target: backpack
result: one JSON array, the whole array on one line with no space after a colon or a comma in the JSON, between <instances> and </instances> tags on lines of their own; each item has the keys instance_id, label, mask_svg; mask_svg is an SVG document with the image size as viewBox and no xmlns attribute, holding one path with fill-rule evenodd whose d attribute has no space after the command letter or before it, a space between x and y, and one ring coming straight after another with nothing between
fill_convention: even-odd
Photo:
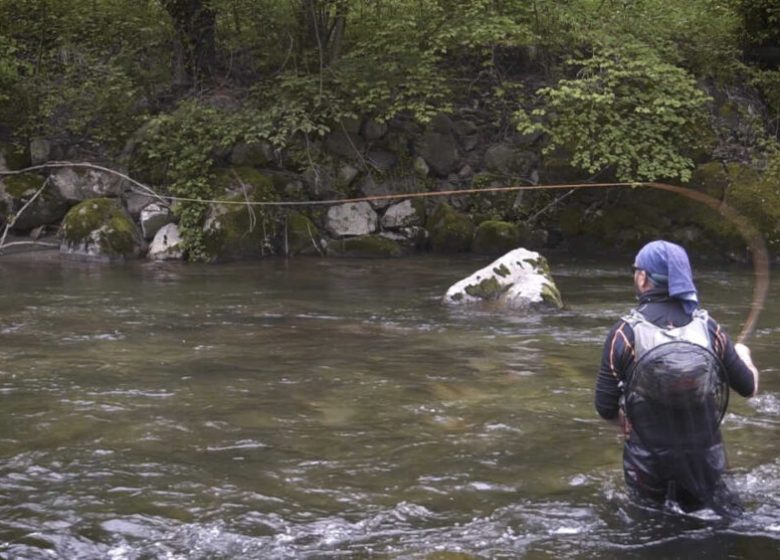
<instances>
[{"instance_id":1,"label":"backpack","mask_svg":"<svg viewBox=\"0 0 780 560\"><path fill-rule=\"evenodd\" d=\"M691 322L681 327L663 328L648 321L635 309L623 319L633 328L635 358L634 365L628 373L624 389L625 413L642 442L652 447L708 445L713 440L727 408L729 391L724 368L719 358L713 353L708 326L708 316L705 310L695 310Z\"/></svg>"}]
</instances>

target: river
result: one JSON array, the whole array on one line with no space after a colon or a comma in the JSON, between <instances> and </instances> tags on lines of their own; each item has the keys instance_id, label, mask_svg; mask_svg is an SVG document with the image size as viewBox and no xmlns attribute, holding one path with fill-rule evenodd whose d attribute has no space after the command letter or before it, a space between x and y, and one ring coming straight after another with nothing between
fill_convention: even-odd
<instances>
[{"instance_id":1,"label":"river","mask_svg":"<svg viewBox=\"0 0 780 560\"><path fill-rule=\"evenodd\" d=\"M507 314L488 309L447 309L439 301L449 285L488 263L488 259L425 257L396 260L280 259L214 266L144 263L111 266L3 257L0 268L0 557L12 559L332 559L635 558L777 558L780 547L780 399L777 281L750 345L763 374L761 395L748 401L734 394L723 428L729 454L731 481L743 497L748 512L736 521L679 517L640 509L629 500L622 481L621 443L613 427L599 420L593 408L593 385L607 328L633 304L630 262L606 263L551 256L551 268L568 307L548 314ZM749 269L696 268L704 306L734 334L748 313L753 280Z\"/></svg>"}]
</instances>

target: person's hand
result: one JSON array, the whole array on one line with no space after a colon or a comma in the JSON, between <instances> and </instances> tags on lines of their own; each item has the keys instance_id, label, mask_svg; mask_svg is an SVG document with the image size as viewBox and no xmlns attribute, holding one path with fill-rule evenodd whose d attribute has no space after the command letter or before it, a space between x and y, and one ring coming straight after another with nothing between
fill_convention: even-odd
<instances>
[{"instance_id":1,"label":"person's hand","mask_svg":"<svg viewBox=\"0 0 780 560\"><path fill-rule=\"evenodd\" d=\"M735 343L734 346L736 352L745 364L752 368L756 368L755 367L752 361L751 352L749 348L745 345L741 343Z\"/></svg>"},{"instance_id":2,"label":"person's hand","mask_svg":"<svg viewBox=\"0 0 780 560\"><path fill-rule=\"evenodd\" d=\"M737 354L740 358L751 371L753 373L754 381L754 390L752 396L756 394L758 390L758 385L759 373L752 360L750 349L745 345L741 343L735 343L734 347Z\"/></svg>"}]
</instances>

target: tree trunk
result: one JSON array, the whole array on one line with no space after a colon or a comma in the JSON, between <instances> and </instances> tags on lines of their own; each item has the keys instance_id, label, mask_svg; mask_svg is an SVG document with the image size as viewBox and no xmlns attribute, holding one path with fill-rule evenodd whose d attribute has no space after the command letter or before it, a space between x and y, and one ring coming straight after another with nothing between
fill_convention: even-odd
<instances>
[{"instance_id":1,"label":"tree trunk","mask_svg":"<svg viewBox=\"0 0 780 560\"><path fill-rule=\"evenodd\" d=\"M208 6L207 2L203 0L162 0L162 4L172 19L181 46L184 54L184 70L191 84L195 84L204 78L213 74L216 61L215 37L216 33L216 12Z\"/></svg>"}]
</instances>

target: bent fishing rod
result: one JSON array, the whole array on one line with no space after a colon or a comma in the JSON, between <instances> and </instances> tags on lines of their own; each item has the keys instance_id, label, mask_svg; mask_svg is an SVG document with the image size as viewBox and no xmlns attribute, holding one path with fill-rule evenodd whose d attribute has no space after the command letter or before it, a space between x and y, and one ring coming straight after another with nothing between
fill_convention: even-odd
<instances>
[{"instance_id":1,"label":"bent fishing rod","mask_svg":"<svg viewBox=\"0 0 780 560\"><path fill-rule=\"evenodd\" d=\"M750 311L737 338L738 342L744 343L753 332L768 295L770 275L769 257L765 242L759 230L744 216L725 202L702 192L688 188L660 182L622 182L576 183L538 185L516 185L500 187L492 187L390 194L314 201L263 201L206 199L160 195L151 188L116 170L91 163L54 161L13 171L0 171L0 177L51 168L76 167L89 168L110 173L130 182L136 191L161 201L230 205L280 207L301 207L330 206L352 203L463 195L541 190L566 190L627 187L634 188L651 188L674 193L706 205L717 212L735 227L747 244L752 256L754 283Z\"/></svg>"}]
</instances>

